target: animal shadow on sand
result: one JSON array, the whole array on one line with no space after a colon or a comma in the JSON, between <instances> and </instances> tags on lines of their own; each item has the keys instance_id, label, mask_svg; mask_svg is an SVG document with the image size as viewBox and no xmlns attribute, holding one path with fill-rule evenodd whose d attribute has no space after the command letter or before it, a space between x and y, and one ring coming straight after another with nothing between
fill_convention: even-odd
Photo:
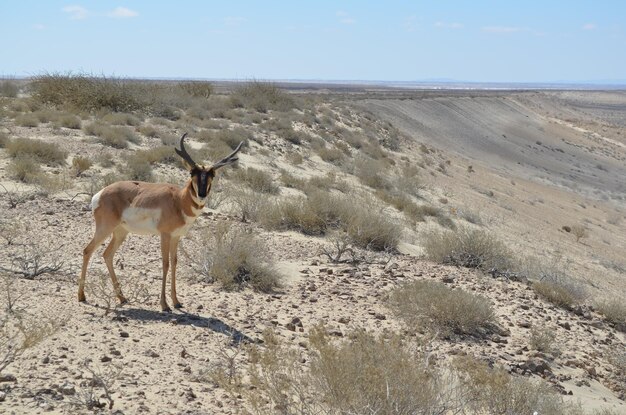
<instances>
[{"instance_id":1,"label":"animal shadow on sand","mask_svg":"<svg viewBox=\"0 0 626 415\"><path fill-rule=\"evenodd\" d=\"M231 344L235 346L242 344L256 344L261 343L261 340L252 338L248 336L244 333L217 318L207 317L192 313L186 312L181 310L175 313L166 313L152 310L137 308L124 308L116 310L113 320L122 321L134 320L146 322L157 322L174 324L183 326L187 325L211 330L215 332L229 336L231 339Z\"/></svg>"}]
</instances>

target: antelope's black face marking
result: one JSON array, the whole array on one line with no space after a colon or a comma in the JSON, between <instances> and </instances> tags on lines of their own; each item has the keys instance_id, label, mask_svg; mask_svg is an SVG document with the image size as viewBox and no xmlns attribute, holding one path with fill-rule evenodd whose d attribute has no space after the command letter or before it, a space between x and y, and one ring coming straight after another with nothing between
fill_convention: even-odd
<instances>
[{"instance_id":1,"label":"antelope's black face marking","mask_svg":"<svg viewBox=\"0 0 626 415\"><path fill-rule=\"evenodd\" d=\"M200 198L206 198L210 190L211 184L214 177L215 173L212 169L207 170L201 169L194 169L191 173L192 176L196 185L197 195Z\"/></svg>"}]
</instances>

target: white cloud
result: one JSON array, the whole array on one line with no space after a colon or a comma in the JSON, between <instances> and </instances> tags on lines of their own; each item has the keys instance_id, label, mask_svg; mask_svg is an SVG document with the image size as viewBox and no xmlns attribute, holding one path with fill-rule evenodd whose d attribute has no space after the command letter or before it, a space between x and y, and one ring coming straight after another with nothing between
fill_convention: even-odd
<instances>
[{"instance_id":1,"label":"white cloud","mask_svg":"<svg viewBox=\"0 0 626 415\"><path fill-rule=\"evenodd\" d=\"M402 24L402 25L407 32L413 32L415 31L417 27L417 22L416 24L417 17L414 15L408 16L410 17L405 18Z\"/></svg>"},{"instance_id":2,"label":"white cloud","mask_svg":"<svg viewBox=\"0 0 626 415\"><path fill-rule=\"evenodd\" d=\"M596 24L592 23L588 23L582 26L583 31L584 30L593 30L597 28Z\"/></svg>"},{"instance_id":3,"label":"white cloud","mask_svg":"<svg viewBox=\"0 0 626 415\"><path fill-rule=\"evenodd\" d=\"M527 29L519 27L497 26L487 26L489 27L484 27L481 29L485 32L492 33L512 33L524 31Z\"/></svg>"},{"instance_id":4,"label":"white cloud","mask_svg":"<svg viewBox=\"0 0 626 415\"><path fill-rule=\"evenodd\" d=\"M450 23L438 21L433 25L438 28L453 29L461 29L465 26L463 24L455 22Z\"/></svg>"},{"instance_id":5,"label":"white cloud","mask_svg":"<svg viewBox=\"0 0 626 415\"><path fill-rule=\"evenodd\" d=\"M107 13L107 16L113 18L130 18L138 16L138 14L136 11L123 7L118 7L111 11L112 12Z\"/></svg>"},{"instance_id":6,"label":"white cloud","mask_svg":"<svg viewBox=\"0 0 626 415\"><path fill-rule=\"evenodd\" d=\"M238 16L228 16L230 17L225 17L223 20L225 26L236 27L240 26L248 20L244 17Z\"/></svg>"},{"instance_id":7,"label":"white cloud","mask_svg":"<svg viewBox=\"0 0 626 415\"><path fill-rule=\"evenodd\" d=\"M343 24L347 24L348 25L356 23L356 20L351 17L347 12L343 11L337 11L335 16L339 17L339 22Z\"/></svg>"},{"instance_id":8,"label":"white cloud","mask_svg":"<svg viewBox=\"0 0 626 415\"><path fill-rule=\"evenodd\" d=\"M87 9L81 6L75 5L69 5L71 6L66 6L62 9L65 13L69 14L69 18L73 20L80 20L84 19L88 17L89 13Z\"/></svg>"}]
</instances>

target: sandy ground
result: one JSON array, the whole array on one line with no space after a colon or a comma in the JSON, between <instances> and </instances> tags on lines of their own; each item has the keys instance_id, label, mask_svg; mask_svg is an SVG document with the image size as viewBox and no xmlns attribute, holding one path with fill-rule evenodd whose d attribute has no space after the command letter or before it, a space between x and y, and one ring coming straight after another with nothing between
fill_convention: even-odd
<instances>
[{"instance_id":1,"label":"sandy ground","mask_svg":"<svg viewBox=\"0 0 626 415\"><path fill-rule=\"evenodd\" d=\"M580 402L586 409L609 408L621 414L626 412L615 374L607 359L611 351L626 347L626 336L603 321L593 309L585 308L576 313L564 311L541 299L524 283L492 278L468 270L434 264L420 258L423 231L437 227L432 221L404 231L400 253L390 257L369 252L360 264L331 264L318 254L325 240L289 232L267 232L252 224L242 224L225 209L204 212L182 245L186 253L198 247L201 233L225 221L257 231L284 277L284 287L273 295L249 291L227 292L198 278L184 254L180 255L178 294L186 309L170 313L159 312L160 256L157 237L130 236L115 258L122 289L148 292L108 315L103 301L92 294L87 305L76 302L76 282L82 250L91 237L93 225L86 197L64 192L47 197L34 197L11 210L4 194L0 202L1 218L24 224L26 230L64 262L62 272L30 280L16 279L15 286L21 306L34 316L51 318L60 325L56 333L25 353L3 372L16 377L0 383L2 413L72 413L89 412L71 403L90 390L90 374L83 364L112 379L113 409L125 413L239 413L245 402L202 378L206 371L223 363L224 354L234 353L236 343L255 343L268 327L304 355L308 349L308 331L322 322L338 339L361 327L378 334L384 330L403 331L403 325L388 308L385 293L404 282L417 279L435 280L485 296L494 308L502 331L482 339L462 338L435 341L434 358L442 361L466 353L500 365L521 376L545 378L569 399ZM410 137L395 156L404 156L416 163L431 160L434 166L426 168L424 199L448 211L461 224L463 210L479 213L485 228L496 233L517 253L549 260L562 257L562 264L589 289L591 298L626 297L624 250L626 243L625 221L607 221L613 215L623 215L626 153L618 136L613 110L621 108L623 96L555 95L542 96L513 94L501 97L442 97L419 100L371 99L357 103L394 123ZM44 126L33 129L10 126L11 135L51 140L74 154L95 155L105 148L79 132L67 131L63 136ZM530 327L545 327L556 331L560 356L552 358L527 348ZM324 174L334 167L314 157L293 170L303 176ZM287 168L284 158L253 153L244 155L241 162L273 170L269 159ZM579 243L561 227L584 222L590 234ZM106 271L101 257L95 254L89 275L92 283ZM182 183L187 174L169 166L158 172ZM597 108L581 114L580 106L599 101L612 107L598 115ZM7 161L0 149L0 183L14 185L5 172ZM567 108L569 117L561 117L547 108ZM235 357L239 368L247 363L245 350ZM419 148L422 142L439 150L427 155ZM445 173L436 172L436 165L449 159ZM579 104L559 107L558 98ZM535 370L537 361L548 366L546 370ZM297 317L303 327L289 324Z\"/></svg>"}]
</instances>

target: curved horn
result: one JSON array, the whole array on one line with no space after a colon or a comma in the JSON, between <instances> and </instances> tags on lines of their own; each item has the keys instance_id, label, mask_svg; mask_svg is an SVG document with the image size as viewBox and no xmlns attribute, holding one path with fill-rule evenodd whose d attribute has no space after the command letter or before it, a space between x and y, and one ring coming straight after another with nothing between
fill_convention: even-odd
<instances>
[{"instance_id":1,"label":"curved horn","mask_svg":"<svg viewBox=\"0 0 626 415\"><path fill-rule=\"evenodd\" d=\"M181 138L180 141L179 145L180 149L175 147L175 152L182 158L190 164L193 168L197 167L197 165L193 160L189 154L187 152L184 145L184 139L186 138L187 134L188 133L184 133Z\"/></svg>"},{"instance_id":2,"label":"curved horn","mask_svg":"<svg viewBox=\"0 0 626 415\"><path fill-rule=\"evenodd\" d=\"M235 162L239 159L235 156L239 151L243 144L243 140L232 153L218 162L212 166L213 169L217 169Z\"/></svg>"}]
</instances>

